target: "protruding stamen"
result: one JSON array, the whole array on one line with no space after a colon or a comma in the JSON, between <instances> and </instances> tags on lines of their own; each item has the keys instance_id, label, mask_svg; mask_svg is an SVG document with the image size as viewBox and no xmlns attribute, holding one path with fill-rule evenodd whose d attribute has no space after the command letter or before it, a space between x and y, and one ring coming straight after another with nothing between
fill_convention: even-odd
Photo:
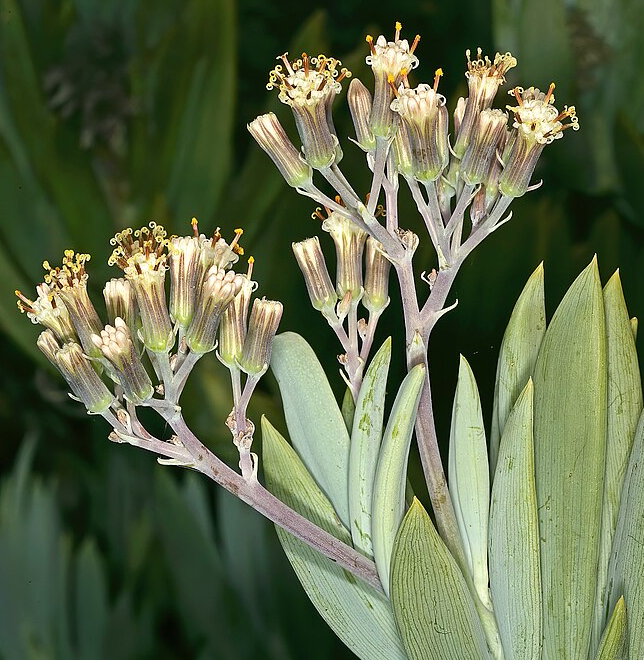
<instances>
[{"instance_id":1,"label":"protruding stamen","mask_svg":"<svg viewBox=\"0 0 644 660\"><path fill-rule=\"evenodd\" d=\"M511 92L515 97L519 105L519 106L523 106L523 101L521 93L522 92L521 88L517 87L515 87Z\"/></svg>"},{"instance_id":2,"label":"protruding stamen","mask_svg":"<svg viewBox=\"0 0 644 660\"><path fill-rule=\"evenodd\" d=\"M553 94L555 88L555 84L556 83L552 82L549 87L548 91L544 99L544 103L546 103L546 104L551 102L550 100Z\"/></svg>"},{"instance_id":3,"label":"protruding stamen","mask_svg":"<svg viewBox=\"0 0 644 660\"><path fill-rule=\"evenodd\" d=\"M238 244L240 239L244 232L243 228L237 228L233 231L235 232L235 237L230 244L230 248L237 254L241 256L244 254L243 248Z\"/></svg>"},{"instance_id":4,"label":"protruding stamen","mask_svg":"<svg viewBox=\"0 0 644 660\"><path fill-rule=\"evenodd\" d=\"M253 278L252 277L253 268L255 260L253 256L248 257L248 263L247 278L249 281Z\"/></svg>"},{"instance_id":5,"label":"protruding stamen","mask_svg":"<svg viewBox=\"0 0 644 660\"><path fill-rule=\"evenodd\" d=\"M198 237L199 235L198 225L198 221L196 217L193 217L191 221L194 237Z\"/></svg>"},{"instance_id":6,"label":"protruding stamen","mask_svg":"<svg viewBox=\"0 0 644 660\"><path fill-rule=\"evenodd\" d=\"M366 41L369 45L370 49L372 55L376 56L376 51L374 46L373 43L373 38L370 34L366 36Z\"/></svg>"},{"instance_id":7,"label":"protruding stamen","mask_svg":"<svg viewBox=\"0 0 644 660\"><path fill-rule=\"evenodd\" d=\"M285 52L285 53L281 55L276 58L282 60L287 70L289 75L293 75L294 73L293 69L290 62L288 58L288 52Z\"/></svg>"},{"instance_id":8,"label":"protruding stamen","mask_svg":"<svg viewBox=\"0 0 644 660\"><path fill-rule=\"evenodd\" d=\"M302 58L304 65L304 67L305 77L308 78L309 72L309 59L307 53L303 52L302 54Z\"/></svg>"},{"instance_id":9,"label":"protruding stamen","mask_svg":"<svg viewBox=\"0 0 644 660\"><path fill-rule=\"evenodd\" d=\"M344 206L346 206L345 205L340 195L336 195L335 198L335 200L339 205Z\"/></svg>"},{"instance_id":10,"label":"protruding stamen","mask_svg":"<svg viewBox=\"0 0 644 660\"><path fill-rule=\"evenodd\" d=\"M413 54L421 38L422 37L418 34L417 34L414 39L410 48L409 53Z\"/></svg>"},{"instance_id":11,"label":"protruding stamen","mask_svg":"<svg viewBox=\"0 0 644 660\"><path fill-rule=\"evenodd\" d=\"M404 87L408 89L410 88L410 84L408 78L408 71L406 68L402 68L400 73Z\"/></svg>"},{"instance_id":12,"label":"protruding stamen","mask_svg":"<svg viewBox=\"0 0 644 660\"><path fill-rule=\"evenodd\" d=\"M397 21L395 24L395 33L394 40L395 42L399 41L402 28L402 24L401 23Z\"/></svg>"},{"instance_id":13,"label":"protruding stamen","mask_svg":"<svg viewBox=\"0 0 644 660\"><path fill-rule=\"evenodd\" d=\"M387 78L387 81L393 92L395 97L398 97L399 95L398 91L395 85L395 79L393 75L389 74Z\"/></svg>"},{"instance_id":14,"label":"protruding stamen","mask_svg":"<svg viewBox=\"0 0 644 660\"><path fill-rule=\"evenodd\" d=\"M433 87L434 92L438 91L437 90L440 79L444 74L442 68L438 68L435 72L435 76L434 80Z\"/></svg>"},{"instance_id":15,"label":"protruding stamen","mask_svg":"<svg viewBox=\"0 0 644 660\"><path fill-rule=\"evenodd\" d=\"M324 214L323 216L321 207L317 207L319 208L316 208L312 215L312 219L318 219L324 221L325 219Z\"/></svg>"}]
</instances>

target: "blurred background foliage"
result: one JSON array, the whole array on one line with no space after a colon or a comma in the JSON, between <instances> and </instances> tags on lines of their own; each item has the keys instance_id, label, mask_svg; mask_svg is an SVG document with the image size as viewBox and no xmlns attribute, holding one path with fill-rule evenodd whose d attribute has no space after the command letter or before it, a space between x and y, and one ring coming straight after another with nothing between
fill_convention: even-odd
<instances>
[{"instance_id":1,"label":"blurred background foliage","mask_svg":"<svg viewBox=\"0 0 644 660\"><path fill-rule=\"evenodd\" d=\"M90 283L97 303L107 277L108 240L117 229L154 220L181 234L195 214L207 232L220 225L226 235L243 225L246 251L255 255L260 293L285 302L284 328L303 333L322 357L336 391L342 393L333 356L338 352L330 332L311 310L289 244L317 232L310 202L287 189L265 155L251 143L244 125L258 114L272 108L292 131L288 110L265 91L266 73L283 50L333 53L369 84L364 34L392 31L394 20L402 21L406 34L422 33L419 75L428 80L439 65L446 71L440 87L452 107L465 90L465 48L511 50L520 60L508 83L546 87L555 79L558 106L575 103L583 129L548 148L537 173L546 185L514 203L514 219L476 251L464 267L452 295L461 303L436 329L431 354L439 429L445 438L460 351L470 359L489 411L498 346L514 302L530 272L544 259L551 311L572 278L597 251L605 279L619 266L632 315L644 314L644 216L640 186L644 185L644 4L633 0L463 0L458 3L400 0L395 10L363 0L284 4L245 0L0 0L0 330L2 334L0 406L0 660L231 658L341 658L350 656L313 611L279 549L272 527L247 508L198 476L173 472L131 448L109 444L106 425L83 415L35 349L36 328L16 312L14 288L29 292L42 279L41 260L55 260L67 246L93 253ZM200 362L183 401L193 426L221 457L234 462L230 437L222 423L231 406L226 375L213 358ZM263 411L280 425L279 401L269 377L250 414L257 421ZM369 183L361 152L348 144L342 168L360 190ZM396 294L379 334L402 338ZM335 104L339 134L353 134L343 97ZM402 222L423 234L405 191ZM424 270L434 265L425 240L416 262ZM396 377L403 373L403 346L399 346Z\"/></svg>"}]
</instances>

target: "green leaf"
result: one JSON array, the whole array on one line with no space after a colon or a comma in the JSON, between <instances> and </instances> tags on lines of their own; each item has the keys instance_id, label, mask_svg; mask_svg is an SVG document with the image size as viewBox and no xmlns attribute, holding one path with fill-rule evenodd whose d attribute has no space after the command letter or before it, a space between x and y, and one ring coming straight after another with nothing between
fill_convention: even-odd
<instances>
[{"instance_id":1,"label":"green leaf","mask_svg":"<svg viewBox=\"0 0 644 660\"><path fill-rule=\"evenodd\" d=\"M378 462L373 490L372 517L372 536L374 556L379 575L386 593L389 594L389 583L391 556L395 538L405 510L406 473L411 442L414 426L425 375L425 368L422 363L414 367L404 379L396 396L383 438Z\"/></svg>"},{"instance_id":2,"label":"green leaf","mask_svg":"<svg viewBox=\"0 0 644 660\"><path fill-rule=\"evenodd\" d=\"M415 499L400 527L393 550L391 578L391 596L394 615L410 660L448 659L459 660L489 660L486 642L476 610L464 578L452 556L440 538L423 506Z\"/></svg>"},{"instance_id":3,"label":"green leaf","mask_svg":"<svg viewBox=\"0 0 644 660\"><path fill-rule=\"evenodd\" d=\"M390 604L383 594L353 576L336 564L280 528L276 527L279 538L291 564L314 606L340 639L362 660L406 660L406 655L396 628ZM316 524L347 544L351 543L350 534L338 519L331 504L316 484L292 448L267 419L262 418L262 431L264 466L269 489L281 500Z\"/></svg>"},{"instance_id":4,"label":"green leaf","mask_svg":"<svg viewBox=\"0 0 644 660\"><path fill-rule=\"evenodd\" d=\"M628 651L628 639L627 616L623 595L616 604L612 615L601 640L597 655L595 660L628 660L629 656Z\"/></svg>"},{"instance_id":5,"label":"green leaf","mask_svg":"<svg viewBox=\"0 0 644 660\"><path fill-rule=\"evenodd\" d=\"M184 75L189 76L190 83L180 121L177 139L173 146L172 167L168 184L168 201L174 217L188 219L194 215L210 220L213 216L226 182L231 164L236 86L236 35L235 6L233 0L192 0L187 7L187 16L199 34L197 58L184 61ZM177 43L178 48L184 48L184 43Z\"/></svg>"},{"instance_id":6,"label":"green leaf","mask_svg":"<svg viewBox=\"0 0 644 660\"><path fill-rule=\"evenodd\" d=\"M0 23L0 82L5 88L7 108L12 116L0 122L0 128L15 129L23 143L18 148L18 141L14 135L2 136L8 142L23 171L31 167L41 185L52 198L72 236L82 251L97 252L106 236L99 231L111 227L111 219L100 187L85 153L80 150L77 133L65 130L56 124L45 103L42 92L42 85L31 51L20 8L16 0L0 0L0 12L4 19Z\"/></svg>"},{"instance_id":7,"label":"green leaf","mask_svg":"<svg viewBox=\"0 0 644 660\"><path fill-rule=\"evenodd\" d=\"M357 401L351 437L349 472L349 505L351 521L351 534L355 547L368 556L373 556L372 529L372 501L375 476L382 437L386 387L391 355L391 338L388 338L373 358L364 378Z\"/></svg>"},{"instance_id":8,"label":"green leaf","mask_svg":"<svg viewBox=\"0 0 644 660\"><path fill-rule=\"evenodd\" d=\"M642 387L635 342L618 271L616 272L604 288L604 305L606 320L607 367L608 372L607 389L607 407L606 448L602 517L595 617L593 635L593 649L597 648L600 637L610 613L606 599L606 587L608 568L617 520L621 493L639 417L643 406Z\"/></svg>"},{"instance_id":9,"label":"green leaf","mask_svg":"<svg viewBox=\"0 0 644 660\"><path fill-rule=\"evenodd\" d=\"M93 541L88 540L84 542L78 553L76 565L76 596L75 600L76 610L76 620L78 624L77 634L79 658L86 660L101 660L104 656L108 618L108 598L106 578L104 569L98 549Z\"/></svg>"},{"instance_id":10,"label":"green leaf","mask_svg":"<svg viewBox=\"0 0 644 660\"><path fill-rule=\"evenodd\" d=\"M451 425L448 469L449 487L473 585L480 601L487 607L491 607L488 589L488 563L487 558L490 485L486 440L480 400L476 381L467 360L461 355L457 385L453 407Z\"/></svg>"},{"instance_id":11,"label":"green leaf","mask_svg":"<svg viewBox=\"0 0 644 660\"><path fill-rule=\"evenodd\" d=\"M519 395L532 375L546 327L546 323L543 264L540 264L528 280L515 305L502 341L497 367L492 424L490 438L490 466L492 476L495 472L500 440L507 419Z\"/></svg>"},{"instance_id":12,"label":"green leaf","mask_svg":"<svg viewBox=\"0 0 644 660\"><path fill-rule=\"evenodd\" d=\"M542 605L538 516L536 488L534 471L533 420L533 386L531 378L511 411L504 430L492 490L489 529L490 590L506 658L513 660L532 660L539 658L542 641Z\"/></svg>"},{"instance_id":13,"label":"green leaf","mask_svg":"<svg viewBox=\"0 0 644 660\"><path fill-rule=\"evenodd\" d=\"M596 586L604 468L606 415L606 337L602 290L595 258L573 283L556 311L544 337L535 368L534 431L536 478L539 515L544 613L544 657L548 660L577 660L588 656Z\"/></svg>"},{"instance_id":14,"label":"green leaf","mask_svg":"<svg viewBox=\"0 0 644 660\"><path fill-rule=\"evenodd\" d=\"M274 342L271 360L271 367L279 385L290 439L302 460L332 504L345 526L349 528L348 484L350 439L344 420L323 370L312 348L299 334L288 332L277 336Z\"/></svg>"},{"instance_id":15,"label":"green leaf","mask_svg":"<svg viewBox=\"0 0 644 660\"><path fill-rule=\"evenodd\" d=\"M628 632L630 659L644 658L644 627L639 624L644 618L644 537L644 413L640 418L634 441L623 488L616 531L614 539L607 589L607 601L611 607L623 593L629 618L632 623Z\"/></svg>"}]
</instances>

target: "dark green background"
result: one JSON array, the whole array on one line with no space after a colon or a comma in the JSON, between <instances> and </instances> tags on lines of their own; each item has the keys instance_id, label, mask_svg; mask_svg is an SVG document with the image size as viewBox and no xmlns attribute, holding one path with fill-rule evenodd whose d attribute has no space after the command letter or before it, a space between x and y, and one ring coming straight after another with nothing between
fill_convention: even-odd
<instances>
[{"instance_id":1,"label":"dark green background","mask_svg":"<svg viewBox=\"0 0 644 660\"><path fill-rule=\"evenodd\" d=\"M462 270L450 299L459 298L459 307L440 322L432 341L431 357L439 430L445 439L460 351L471 361L489 414L498 346L513 304L530 272L544 259L549 312L577 272L597 253L604 280L619 266L632 315L644 314L643 224L644 146L643 3L622 1L511 0L444 2L396 2L395 10L356 0L324 4L220 0L0 0L0 329L2 333L0 406L2 489L0 493L0 660L172 658L338 658L350 656L313 611L280 551L271 526L203 479L157 466L152 456L107 442L105 422L85 417L35 349L36 328L16 312L14 288L30 293L41 278L41 260L56 261L65 247L93 253L91 285L98 303L105 278L118 275L107 268L108 240L117 229L156 220L175 233L185 233L194 214L207 232L219 224L226 235L243 225L245 248L255 256L260 293L285 302L282 328L302 332L318 351L336 390L341 393L333 334L310 308L289 245L320 230L310 216L314 205L286 187L263 153L250 141L244 126L258 114L272 108L290 128L289 111L265 90L267 72L284 50L332 53L370 85L364 34L392 33L394 20L402 21L406 36L421 32L419 80L430 80L439 65L446 72L440 86L451 107L464 91L465 48L511 50L520 60L508 83L546 87L556 80L557 105L576 104L582 129L547 148L535 178L544 178L544 186L513 204L514 219L477 250ZM231 405L225 373L212 357L198 366L185 397L188 418L201 437L232 463L235 457L223 421ZM378 335L392 334L399 344L391 379L401 378L403 347L396 292ZM263 411L284 429L273 382L268 376L251 412L256 422ZM369 182L360 151L346 142L343 170L365 192ZM401 223L424 234L404 190ZM335 106L341 135L353 135L343 96ZM416 260L419 271L434 265L425 239Z\"/></svg>"}]
</instances>

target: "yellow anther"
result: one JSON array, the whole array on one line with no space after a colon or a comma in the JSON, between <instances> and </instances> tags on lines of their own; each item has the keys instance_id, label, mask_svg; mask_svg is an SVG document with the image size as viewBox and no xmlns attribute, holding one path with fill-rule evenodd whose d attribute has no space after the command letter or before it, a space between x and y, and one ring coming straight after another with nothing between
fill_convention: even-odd
<instances>
[{"instance_id":1,"label":"yellow anther","mask_svg":"<svg viewBox=\"0 0 644 660\"><path fill-rule=\"evenodd\" d=\"M255 262L255 258L252 256L251 255L248 259L248 263L251 264L253 264Z\"/></svg>"},{"instance_id":2,"label":"yellow anther","mask_svg":"<svg viewBox=\"0 0 644 660\"><path fill-rule=\"evenodd\" d=\"M233 231L237 234L241 236L244 232L245 231L241 228L237 228Z\"/></svg>"}]
</instances>

